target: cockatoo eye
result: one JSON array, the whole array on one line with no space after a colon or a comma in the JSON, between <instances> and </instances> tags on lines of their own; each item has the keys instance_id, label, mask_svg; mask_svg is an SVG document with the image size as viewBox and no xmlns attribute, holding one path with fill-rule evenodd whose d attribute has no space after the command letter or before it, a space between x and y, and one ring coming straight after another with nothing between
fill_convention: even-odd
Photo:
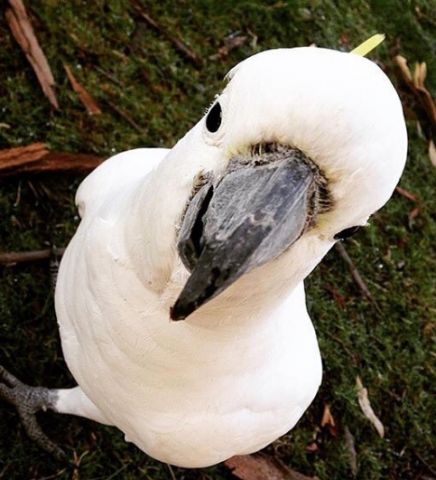
<instances>
[{"instance_id":1,"label":"cockatoo eye","mask_svg":"<svg viewBox=\"0 0 436 480\"><path fill-rule=\"evenodd\" d=\"M345 229L335 235L334 238L336 240L343 240L355 234L360 228L360 226L354 226Z\"/></svg>"},{"instance_id":2,"label":"cockatoo eye","mask_svg":"<svg viewBox=\"0 0 436 480\"><path fill-rule=\"evenodd\" d=\"M216 102L210 110L206 118L206 126L209 132L214 133L218 130L221 124L222 120L222 110L221 106L219 102Z\"/></svg>"}]
</instances>

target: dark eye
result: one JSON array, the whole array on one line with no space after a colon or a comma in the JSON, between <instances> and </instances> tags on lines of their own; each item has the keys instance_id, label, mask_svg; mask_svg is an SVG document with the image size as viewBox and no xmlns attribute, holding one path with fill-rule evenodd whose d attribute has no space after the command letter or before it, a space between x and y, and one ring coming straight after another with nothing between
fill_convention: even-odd
<instances>
[{"instance_id":1,"label":"dark eye","mask_svg":"<svg viewBox=\"0 0 436 480\"><path fill-rule=\"evenodd\" d=\"M208 114L206 118L206 126L208 130L208 131L213 133L217 131L219 128L221 124L222 116L222 110L220 105L218 101L211 109Z\"/></svg>"},{"instance_id":2,"label":"dark eye","mask_svg":"<svg viewBox=\"0 0 436 480\"><path fill-rule=\"evenodd\" d=\"M343 240L355 234L360 228L359 226L355 226L343 230L334 236L334 239L337 240Z\"/></svg>"}]
</instances>

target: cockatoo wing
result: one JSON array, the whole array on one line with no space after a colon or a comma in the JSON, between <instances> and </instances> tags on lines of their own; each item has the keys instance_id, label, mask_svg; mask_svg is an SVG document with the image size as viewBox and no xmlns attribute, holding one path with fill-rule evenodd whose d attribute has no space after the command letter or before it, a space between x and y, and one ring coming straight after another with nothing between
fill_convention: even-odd
<instances>
[{"instance_id":1,"label":"cockatoo wing","mask_svg":"<svg viewBox=\"0 0 436 480\"><path fill-rule=\"evenodd\" d=\"M131 183L144 176L151 170L156 167L169 150L161 148L140 148L120 153L110 158L103 163L87 177L84 179L77 192L75 201L78 208L80 217L83 219L85 215L89 215L92 211L96 211L105 200L119 191L126 188Z\"/></svg>"}]
</instances>

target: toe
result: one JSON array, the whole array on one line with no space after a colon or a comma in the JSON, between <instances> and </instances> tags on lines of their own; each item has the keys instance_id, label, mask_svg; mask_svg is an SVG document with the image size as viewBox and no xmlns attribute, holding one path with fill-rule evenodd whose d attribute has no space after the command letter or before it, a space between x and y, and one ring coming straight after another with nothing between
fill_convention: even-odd
<instances>
[{"instance_id":1,"label":"toe","mask_svg":"<svg viewBox=\"0 0 436 480\"><path fill-rule=\"evenodd\" d=\"M21 384L21 382L1 365L0 366L0 380L10 387L13 387Z\"/></svg>"}]
</instances>

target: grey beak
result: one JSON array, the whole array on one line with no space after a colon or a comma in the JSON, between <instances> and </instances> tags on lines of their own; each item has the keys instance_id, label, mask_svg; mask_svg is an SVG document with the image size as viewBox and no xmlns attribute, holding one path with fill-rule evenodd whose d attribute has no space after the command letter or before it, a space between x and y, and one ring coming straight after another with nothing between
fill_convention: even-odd
<instances>
[{"instance_id":1,"label":"grey beak","mask_svg":"<svg viewBox=\"0 0 436 480\"><path fill-rule=\"evenodd\" d=\"M299 150L289 150L284 159L282 154L279 160L257 165L252 162L248 162L228 171L216 184L207 183L193 197L187 209L178 239L178 249L180 257L191 274L170 312L172 320L182 320L208 301L215 297L244 274L261 265L277 257L293 244L302 234L309 221L311 202L316 188L313 169Z\"/></svg>"}]
</instances>

